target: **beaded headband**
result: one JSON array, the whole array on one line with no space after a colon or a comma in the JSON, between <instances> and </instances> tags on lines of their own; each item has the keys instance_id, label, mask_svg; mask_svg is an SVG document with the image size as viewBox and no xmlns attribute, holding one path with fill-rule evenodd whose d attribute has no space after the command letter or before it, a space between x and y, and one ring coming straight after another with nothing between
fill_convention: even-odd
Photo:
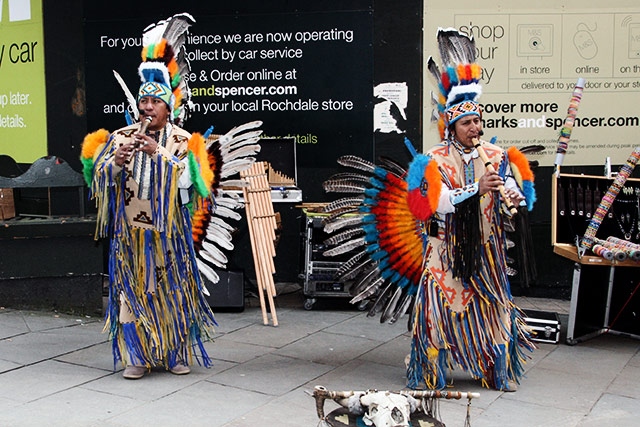
<instances>
[{"instance_id":1,"label":"beaded headband","mask_svg":"<svg viewBox=\"0 0 640 427\"><path fill-rule=\"evenodd\" d=\"M446 120L449 126L453 125L457 120L463 117L471 115L475 115L481 118L481 109L479 104L473 101L467 100L451 106L446 111Z\"/></svg>"}]
</instances>

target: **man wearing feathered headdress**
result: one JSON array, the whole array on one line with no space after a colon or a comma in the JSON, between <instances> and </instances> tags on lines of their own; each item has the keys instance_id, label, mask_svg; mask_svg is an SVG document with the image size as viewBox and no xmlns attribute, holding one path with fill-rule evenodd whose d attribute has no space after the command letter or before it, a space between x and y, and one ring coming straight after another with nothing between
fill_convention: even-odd
<instances>
[{"instance_id":1,"label":"man wearing feathered headdress","mask_svg":"<svg viewBox=\"0 0 640 427\"><path fill-rule=\"evenodd\" d=\"M442 142L414 159L408 173L410 207L419 219L429 221L424 280L418 291L414 315L412 350L408 363L409 386L415 388L424 381L431 388L445 387L447 372L456 365L495 389L507 391L515 390L523 371L525 351L533 348L523 322L522 315L513 302L506 270L506 239L503 218L506 206L533 203L534 194L530 193L527 201L513 173L529 167L521 153L512 150L508 152L493 144L480 140L482 133L482 111L479 103L481 68L475 61L475 47L472 38L454 29L438 29L438 41L443 63L442 73L430 57L428 67L438 82L440 93L436 98L438 123ZM428 212L436 212L429 218L421 217L421 205L427 201L424 195L425 171L424 164L435 163L440 173L439 197L435 207L431 206Z\"/></svg>"},{"instance_id":2,"label":"man wearing feathered headdress","mask_svg":"<svg viewBox=\"0 0 640 427\"><path fill-rule=\"evenodd\" d=\"M183 46L185 33L194 20L190 15L181 14L146 29L143 39L142 63L138 70L142 81L136 95L128 95L135 117L139 116L139 123L135 123L110 133L103 129L88 135L83 144L82 159L87 181L98 207L96 237L110 237L109 262L110 296L105 328L109 331L113 342L114 363L121 361L125 367L123 377L130 379L139 379L153 367L162 367L177 375L188 374L195 354L199 363L210 367L211 361L202 344L212 336L215 320L205 296L194 252L191 221L188 206L194 206L208 198L213 177L207 161L204 139L200 134L190 134L176 125L185 118L188 92L183 92L181 74L188 70Z\"/></svg>"}]
</instances>

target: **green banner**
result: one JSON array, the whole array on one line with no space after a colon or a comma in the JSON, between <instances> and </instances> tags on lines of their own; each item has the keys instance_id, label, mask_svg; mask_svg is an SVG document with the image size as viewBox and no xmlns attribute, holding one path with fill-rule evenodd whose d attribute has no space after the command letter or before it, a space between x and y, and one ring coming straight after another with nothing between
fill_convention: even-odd
<instances>
[{"instance_id":1,"label":"green banner","mask_svg":"<svg viewBox=\"0 0 640 427\"><path fill-rule=\"evenodd\" d=\"M43 34L42 0L0 0L0 154L11 155L18 163L30 163L47 154L44 39Z\"/></svg>"}]
</instances>

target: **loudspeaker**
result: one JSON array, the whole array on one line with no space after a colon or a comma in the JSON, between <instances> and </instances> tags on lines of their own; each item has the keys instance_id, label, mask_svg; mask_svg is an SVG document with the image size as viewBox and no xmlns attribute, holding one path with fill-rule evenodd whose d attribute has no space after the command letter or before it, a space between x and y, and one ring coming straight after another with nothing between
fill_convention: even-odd
<instances>
[{"instance_id":1,"label":"loudspeaker","mask_svg":"<svg viewBox=\"0 0 640 427\"><path fill-rule=\"evenodd\" d=\"M244 276L242 271L235 271L215 270L220 278L219 283L213 283L203 277L204 282L210 294L207 298L211 308L215 311L219 311L240 312L244 310Z\"/></svg>"}]
</instances>

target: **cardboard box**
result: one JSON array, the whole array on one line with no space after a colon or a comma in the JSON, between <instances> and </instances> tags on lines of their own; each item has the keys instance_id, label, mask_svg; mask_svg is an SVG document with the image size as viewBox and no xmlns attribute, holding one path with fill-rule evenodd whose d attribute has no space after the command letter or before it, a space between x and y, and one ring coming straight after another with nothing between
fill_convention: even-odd
<instances>
[{"instance_id":1,"label":"cardboard box","mask_svg":"<svg viewBox=\"0 0 640 427\"><path fill-rule=\"evenodd\" d=\"M12 188L0 188L0 220L6 220L15 217L15 206L13 190Z\"/></svg>"}]
</instances>

